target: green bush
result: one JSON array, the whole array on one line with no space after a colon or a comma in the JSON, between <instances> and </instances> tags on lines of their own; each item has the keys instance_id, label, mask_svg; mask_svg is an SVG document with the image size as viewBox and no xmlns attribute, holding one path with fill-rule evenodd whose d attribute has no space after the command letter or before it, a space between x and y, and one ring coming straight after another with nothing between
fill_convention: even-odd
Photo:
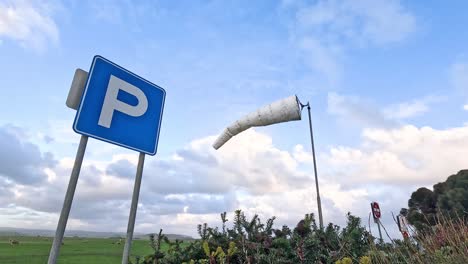
<instances>
[{"instance_id":1,"label":"green bush","mask_svg":"<svg viewBox=\"0 0 468 264\"><path fill-rule=\"evenodd\" d=\"M346 226L342 228L331 223L323 229L318 228L313 214L306 214L304 218L298 222L294 229L284 226L280 229L273 229L275 217L268 219L264 224L256 214L249 220L242 211L236 210L231 228L226 228L226 213L221 214L222 229L214 228L204 224L198 226L198 233L201 239L190 242L187 246L182 247L182 241L168 241L160 229L159 234L150 236L150 244L155 252L143 258L143 264L177 264L181 263L192 264L222 264L239 263L260 264L281 263L285 264L310 263L348 264L393 263L468 263L468 227L463 219L456 220L440 216L436 216L436 222L429 231L417 233L410 239L402 240L393 240L389 243L376 243L376 239L369 234L362 225L361 219L348 213ZM169 249L162 251L161 247L162 240L169 244Z\"/></svg>"},{"instance_id":2,"label":"green bush","mask_svg":"<svg viewBox=\"0 0 468 264\"><path fill-rule=\"evenodd\" d=\"M236 210L234 216L231 229L226 227L226 213L221 214L222 229L210 227L206 224L198 225L197 229L200 239L192 242L182 249L181 245L182 241L171 242L160 232L158 236L152 236L150 240L154 253L145 257L143 263L147 264L182 263L207 263L211 264L224 263L331 263L350 255L355 261L369 250L369 234L361 224L360 219L348 214L347 226L341 230L339 226L330 223L324 230L318 228L313 214L306 214L304 219L300 220L293 230L286 226L279 229L273 229L275 216L263 223L256 214L249 220L241 210ZM163 253L160 248L160 244L164 239L169 245L169 249Z\"/></svg>"}]
</instances>

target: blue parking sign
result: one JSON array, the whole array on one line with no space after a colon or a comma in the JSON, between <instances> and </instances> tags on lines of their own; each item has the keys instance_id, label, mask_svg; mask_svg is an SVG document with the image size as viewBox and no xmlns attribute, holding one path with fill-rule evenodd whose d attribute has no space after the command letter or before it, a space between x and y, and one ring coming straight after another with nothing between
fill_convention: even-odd
<instances>
[{"instance_id":1,"label":"blue parking sign","mask_svg":"<svg viewBox=\"0 0 468 264\"><path fill-rule=\"evenodd\" d=\"M106 59L100 56L95 56L92 63L85 88L73 127L75 132L151 155L156 155L157 146L165 98L165 90Z\"/></svg>"}]
</instances>

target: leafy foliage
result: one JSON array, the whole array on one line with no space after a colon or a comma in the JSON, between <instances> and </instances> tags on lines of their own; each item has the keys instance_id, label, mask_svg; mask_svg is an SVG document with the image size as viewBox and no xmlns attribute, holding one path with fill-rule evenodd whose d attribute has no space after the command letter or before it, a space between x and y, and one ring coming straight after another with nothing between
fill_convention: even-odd
<instances>
[{"instance_id":1,"label":"leafy foliage","mask_svg":"<svg viewBox=\"0 0 468 264\"><path fill-rule=\"evenodd\" d=\"M150 245L154 249L154 253L145 257L143 264L185 263L190 264L228 264L232 263L259 264L279 263L283 264L328 263L347 264L358 263L362 264L381 263L468 263L468 227L466 221L468 202L468 169L451 176L444 182L434 185L434 191L422 187L413 193L408 203L409 209L402 208L402 212L417 229L412 238L403 240L391 240L392 243L375 243L375 239L362 225L361 219L348 213L346 226L342 228L330 222L324 229L318 228L313 214L306 214L293 229L283 225L280 230L274 228L275 216L263 223L257 214L249 218L240 210L235 210L231 228L227 227L228 220L225 212L221 213L221 230L217 227L210 227L206 223L196 226L200 238L183 247L181 241L168 241L161 230L157 236L150 236ZM161 249L161 240L169 244L169 249L163 253Z\"/></svg>"},{"instance_id":2,"label":"leafy foliage","mask_svg":"<svg viewBox=\"0 0 468 264\"><path fill-rule=\"evenodd\" d=\"M369 248L368 239L369 235L361 223L360 219L348 214L348 225L341 230L339 226L330 223L323 231L318 228L313 214L307 214L301 219L293 230L286 226L279 229L274 229L275 216L263 223L257 214L248 219L240 209L234 212L234 220L231 228L226 227L227 220L225 211L221 216L222 230L210 227L205 223L198 225L197 230L201 240L192 241L186 248L181 248L181 241L170 242L160 233L156 239L152 237L150 243L156 252L146 257L143 263L205 263L210 264L227 263L331 263L347 256L352 256L354 260L364 255ZM160 250L159 244L163 239L170 245L165 255Z\"/></svg>"},{"instance_id":3,"label":"leafy foliage","mask_svg":"<svg viewBox=\"0 0 468 264\"><path fill-rule=\"evenodd\" d=\"M169 241L160 231L158 235L151 236L150 244L155 252L145 257L142 263L147 264L173 264L177 263L194 264L230 264L237 263L256 264L279 263L283 264L310 263L358 263L362 264L383 263L468 263L468 226L460 219L444 218L440 216L435 217L437 222L430 231L424 232L404 241L394 240L390 243L375 243L376 239L369 234L361 224L361 219L348 213L346 226L342 228L331 223L324 229L319 229L312 214L306 214L292 230L285 225L280 229L273 229L274 217L263 223L257 215L247 218L243 212L238 210L235 214L233 226L220 231L205 224L197 226L201 240L193 241L184 247L181 240ZM160 244L164 241L170 246L163 253ZM221 216L222 223L226 223L226 217L224 212Z\"/></svg>"},{"instance_id":4,"label":"leafy foliage","mask_svg":"<svg viewBox=\"0 0 468 264\"><path fill-rule=\"evenodd\" d=\"M162 230L161 228L157 236L154 235L156 234L150 234L150 245L154 251L154 253L145 257L142 263L147 264L153 264L164 263L160 261L163 259L165 255L162 251L161 248L162 242L168 238L166 236L162 234Z\"/></svg>"},{"instance_id":5,"label":"leafy foliage","mask_svg":"<svg viewBox=\"0 0 468 264\"><path fill-rule=\"evenodd\" d=\"M452 219L456 219L459 217L466 220L468 219L468 170L460 170L457 174L449 176L445 182L438 183L433 186L433 191L423 187L418 189L412 193L411 197L408 202L408 209L403 208L400 213L407 215L408 222L411 224L419 231L428 231L430 227L437 225L437 215L442 214Z\"/></svg>"}]
</instances>

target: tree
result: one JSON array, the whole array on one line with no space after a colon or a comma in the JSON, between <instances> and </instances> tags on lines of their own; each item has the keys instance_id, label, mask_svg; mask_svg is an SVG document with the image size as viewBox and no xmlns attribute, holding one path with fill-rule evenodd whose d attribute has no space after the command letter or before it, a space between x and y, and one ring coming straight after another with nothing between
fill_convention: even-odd
<instances>
[{"instance_id":1,"label":"tree","mask_svg":"<svg viewBox=\"0 0 468 264\"><path fill-rule=\"evenodd\" d=\"M438 196L437 203L437 207L446 212L452 214L452 216L462 216L467 214L468 208L468 170L463 170L458 173L449 177L445 183L439 184L434 185L434 193Z\"/></svg>"},{"instance_id":2,"label":"tree","mask_svg":"<svg viewBox=\"0 0 468 264\"><path fill-rule=\"evenodd\" d=\"M437 223L437 218L439 214L443 215L450 218L462 218L466 219L468 215L468 170L460 170L457 174L449 176L445 182L435 184L432 191L424 187L420 188L413 192L408 202L408 211L404 207L401 211L402 213L407 215L408 222L416 227L417 231L423 231Z\"/></svg>"}]
</instances>

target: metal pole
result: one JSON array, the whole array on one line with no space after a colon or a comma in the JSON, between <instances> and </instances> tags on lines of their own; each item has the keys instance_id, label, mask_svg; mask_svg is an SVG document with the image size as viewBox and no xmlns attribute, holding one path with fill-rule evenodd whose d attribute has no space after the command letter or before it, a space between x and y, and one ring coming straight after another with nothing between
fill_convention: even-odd
<instances>
[{"instance_id":1,"label":"metal pole","mask_svg":"<svg viewBox=\"0 0 468 264\"><path fill-rule=\"evenodd\" d=\"M57 260L59 253L65 230L70 210L72 205L73 199L77 184L81 167L87 144L88 136L82 135L81 137L74 164L71 174L68 186L63 205L61 212L54 239L49 255L48 264L55 264Z\"/></svg>"},{"instance_id":2,"label":"metal pole","mask_svg":"<svg viewBox=\"0 0 468 264\"><path fill-rule=\"evenodd\" d=\"M383 241L381 230L380 223L380 219L377 219L376 222L378 226L378 228L380 239L380 243L384 242Z\"/></svg>"},{"instance_id":3,"label":"metal pole","mask_svg":"<svg viewBox=\"0 0 468 264\"><path fill-rule=\"evenodd\" d=\"M323 222L322 211L320 195L319 188L317 172L317 167L316 162L315 151L313 135L312 125L311 116L310 105L311 104L307 103L308 114L309 120L310 133L311 141L311 145L313 157L314 168L315 180L317 196L317 202L318 208L319 220L320 228L323 229Z\"/></svg>"},{"instance_id":4,"label":"metal pole","mask_svg":"<svg viewBox=\"0 0 468 264\"><path fill-rule=\"evenodd\" d=\"M130 254L132 240L138 203L141 183L145 156L145 154L140 152L136 175L134 187L132 200L129 219L127 230L127 234L124 249L122 260L122 264L127 264Z\"/></svg>"}]
</instances>

